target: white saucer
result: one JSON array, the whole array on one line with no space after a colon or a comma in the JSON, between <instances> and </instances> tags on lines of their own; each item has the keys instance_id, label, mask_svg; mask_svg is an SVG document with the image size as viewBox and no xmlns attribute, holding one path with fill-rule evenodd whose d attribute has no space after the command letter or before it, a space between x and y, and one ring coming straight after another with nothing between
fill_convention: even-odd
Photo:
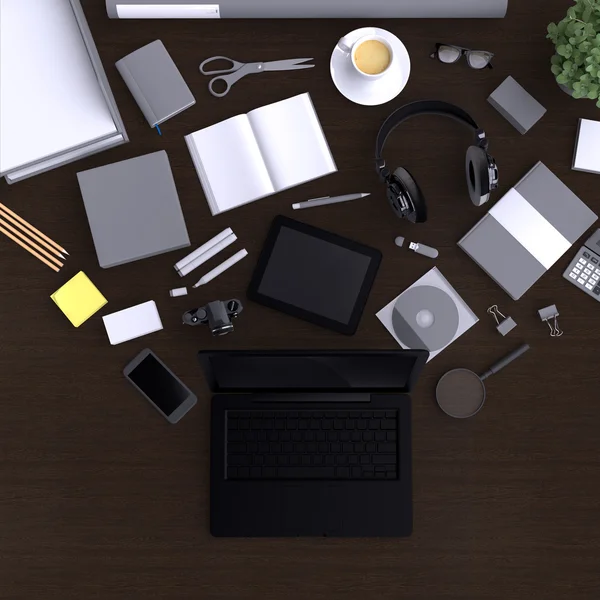
<instances>
[{"instance_id":1,"label":"white saucer","mask_svg":"<svg viewBox=\"0 0 600 600\"><path fill-rule=\"evenodd\" d=\"M370 81L362 77L356 72L349 55L336 45L331 56L330 67L331 76L335 85L342 95L351 101L362 105L373 106L383 104L392 100L403 90L408 81L410 73L410 58L406 48L399 38L384 29L372 27L364 27L353 31L344 37L350 45L363 36L372 35L377 35L386 39L392 48L394 55L393 63L386 74L380 78Z\"/></svg>"}]
</instances>

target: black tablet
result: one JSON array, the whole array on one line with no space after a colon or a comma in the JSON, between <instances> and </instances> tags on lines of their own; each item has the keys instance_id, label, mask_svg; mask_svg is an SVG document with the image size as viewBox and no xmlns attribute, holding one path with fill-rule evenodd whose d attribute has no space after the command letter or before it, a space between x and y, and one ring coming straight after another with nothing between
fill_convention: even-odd
<instances>
[{"instance_id":1,"label":"black tablet","mask_svg":"<svg viewBox=\"0 0 600 600\"><path fill-rule=\"evenodd\" d=\"M348 335L355 333L381 261L381 253L377 250L321 229L279 215L274 219L248 290L248 298L259 303L291 315Z\"/></svg>"}]
</instances>

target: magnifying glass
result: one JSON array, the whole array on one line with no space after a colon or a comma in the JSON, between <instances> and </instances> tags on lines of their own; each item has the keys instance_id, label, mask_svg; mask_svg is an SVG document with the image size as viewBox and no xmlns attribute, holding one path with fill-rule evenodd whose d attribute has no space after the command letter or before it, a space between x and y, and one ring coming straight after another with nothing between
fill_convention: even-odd
<instances>
[{"instance_id":1,"label":"magnifying glass","mask_svg":"<svg viewBox=\"0 0 600 600\"><path fill-rule=\"evenodd\" d=\"M528 344L524 344L497 362L481 375L467 369L461 368L454 369L445 373L439 381L436 388L436 397L438 405L448 415L455 418L466 418L471 417L478 413L485 403L486 395L484 380L501 370L524 353L530 348Z\"/></svg>"}]
</instances>

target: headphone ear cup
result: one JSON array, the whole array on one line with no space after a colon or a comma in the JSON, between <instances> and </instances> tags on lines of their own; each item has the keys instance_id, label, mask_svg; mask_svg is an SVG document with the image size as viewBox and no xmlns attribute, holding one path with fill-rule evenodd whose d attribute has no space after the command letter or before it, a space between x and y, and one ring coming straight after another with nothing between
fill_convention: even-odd
<instances>
[{"instance_id":1,"label":"headphone ear cup","mask_svg":"<svg viewBox=\"0 0 600 600\"><path fill-rule=\"evenodd\" d=\"M400 167L394 171L393 177L401 182L408 195L413 208L412 212L406 217L410 222L417 223L421 223L427 221L427 208L424 196L419 186L414 178L407 169Z\"/></svg>"},{"instance_id":2,"label":"headphone ear cup","mask_svg":"<svg viewBox=\"0 0 600 600\"><path fill-rule=\"evenodd\" d=\"M472 203L476 206L480 206L489 200L491 188L490 175L488 157L486 151L480 147L472 145L468 149L466 155L466 174L468 190Z\"/></svg>"}]
</instances>

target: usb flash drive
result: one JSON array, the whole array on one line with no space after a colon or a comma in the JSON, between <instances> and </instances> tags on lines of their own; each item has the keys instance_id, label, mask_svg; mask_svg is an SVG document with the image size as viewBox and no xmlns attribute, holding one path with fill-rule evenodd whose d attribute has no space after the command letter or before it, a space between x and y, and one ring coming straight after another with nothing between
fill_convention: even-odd
<instances>
[{"instance_id":1,"label":"usb flash drive","mask_svg":"<svg viewBox=\"0 0 600 600\"><path fill-rule=\"evenodd\" d=\"M409 243L409 249L417 253L430 258L438 258L439 252L434 248L423 244L412 242Z\"/></svg>"}]
</instances>

